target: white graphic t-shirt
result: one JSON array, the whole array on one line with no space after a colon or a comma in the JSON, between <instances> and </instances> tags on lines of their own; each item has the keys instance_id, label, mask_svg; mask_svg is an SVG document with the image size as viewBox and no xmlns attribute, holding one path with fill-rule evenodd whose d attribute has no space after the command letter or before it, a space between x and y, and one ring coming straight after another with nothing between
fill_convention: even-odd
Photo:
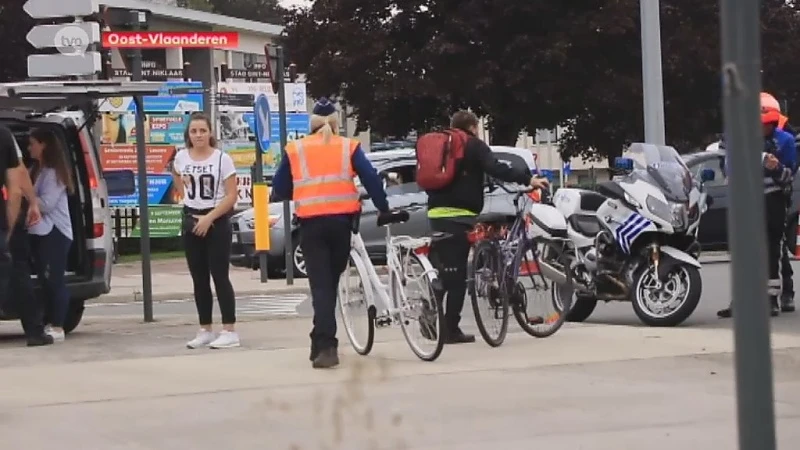
<instances>
[{"instance_id":1,"label":"white graphic t-shirt","mask_svg":"<svg viewBox=\"0 0 800 450\"><path fill-rule=\"evenodd\" d=\"M192 159L187 149L182 149L175 156L173 167L174 171L180 176L184 186L184 205L190 208L202 210L213 208L225 198L225 181L237 172L232 158L227 154L215 149L208 158L198 161Z\"/></svg>"}]
</instances>

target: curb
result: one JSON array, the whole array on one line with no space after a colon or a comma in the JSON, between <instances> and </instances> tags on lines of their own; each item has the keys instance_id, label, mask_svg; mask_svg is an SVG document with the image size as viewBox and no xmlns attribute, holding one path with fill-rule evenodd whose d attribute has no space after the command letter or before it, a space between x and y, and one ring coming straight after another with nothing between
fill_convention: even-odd
<instances>
[{"instance_id":1,"label":"curb","mask_svg":"<svg viewBox=\"0 0 800 450\"><path fill-rule=\"evenodd\" d=\"M237 297L242 297L264 295L271 295L309 294L309 288L301 286L285 286L287 287L273 288L267 287L264 289L255 290L253 289L237 291L234 286L235 293ZM142 292L134 293L115 293L105 294L99 297L88 300L88 303L95 304L137 303L142 303ZM191 292L182 291L178 292L160 292L152 294L153 303L161 303L179 301L189 301L193 300L193 295Z\"/></svg>"}]
</instances>

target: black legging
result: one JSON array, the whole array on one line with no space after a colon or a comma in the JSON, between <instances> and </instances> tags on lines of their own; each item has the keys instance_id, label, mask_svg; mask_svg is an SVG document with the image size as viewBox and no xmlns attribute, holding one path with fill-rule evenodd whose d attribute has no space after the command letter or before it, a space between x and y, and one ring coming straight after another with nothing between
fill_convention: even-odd
<instances>
[{"instance_id":1,"label":"black legging","mask_svg":"<svg viewBox=\"0 0 800 450\"><path fill-rule=\"evenodd\" d=\"M232 236L228 215L221 217L215 221L204 237L199 237L191 232L193 220L192 215L203 215L208 211L193 211L186 208L184 216L184 224L183 229L186 259L193 282L195 300L200 326L212 325L213 299L210 281L213 279L222 318L222 324L231 325L236 322L235 305L235 294L229 277L231 242Z\"/></svg>"}]
</instances>

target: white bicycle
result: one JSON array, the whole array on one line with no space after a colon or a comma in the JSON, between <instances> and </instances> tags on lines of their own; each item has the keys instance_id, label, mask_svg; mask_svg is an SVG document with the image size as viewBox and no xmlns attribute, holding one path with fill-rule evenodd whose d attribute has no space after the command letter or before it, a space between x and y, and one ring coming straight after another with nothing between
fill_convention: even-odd
<instances>
[{"instance_id":1,"label":"white bicycle","mask_svg":"<svg viewBox=\"0 0 800 450\"><path fill-rule=\"evenodd\" d=\"M352 247L349 260L340 280L338 296L338 304L349 341L356 352L361 355L368 355L373 348L375 329L399 324L404 336L412 351L423 361L433 361L439 357L444 346L443 327L444 316L441 304L434 293L441 288L436 271L427 256L431 241L445 237L439 234L432 237L418 238L391 235L390 225L405 222L409 219L408 211L397 211L385 216L379 216L378 225L386 227L388 282L382 282L368 255L363 239L357 229L352 235Z\"/></svg>"}]
</instances>

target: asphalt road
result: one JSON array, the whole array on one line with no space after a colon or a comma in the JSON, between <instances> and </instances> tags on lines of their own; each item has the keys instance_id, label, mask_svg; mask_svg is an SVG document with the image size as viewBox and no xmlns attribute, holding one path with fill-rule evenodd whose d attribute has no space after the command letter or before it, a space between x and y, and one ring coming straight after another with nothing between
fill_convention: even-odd
<instances>
[{"instance_id":1,"label":"asphalt road","mask_svg":"<svg viewBox=\"0 0 800 450\"><path fill-rule=\"evenodd\" d=\"M712 328L730 326L730 320L721 320L716 317L716 311L727 306L731 298L730 281L730 263L711 263L703 266L701 274L703 279L703 293L698 308L684 326ZM242 317L289 317L293 316L310 317L312 312L309 298L303 294L282 295L246 296L237 299L238 314ZM629 303L620 302L600 303L587 322L601 324L636 325L640 323ZM90 305L86 312L86 317L119 316L142 316L142 303L129 304L102 304ZM195 312L193 301L176 300L154 304L154 317L194 316ZM773 320L775 330L800 333L800 314L787 314ZM800 262L795 263L795 283L800 285ZM465 312L468 328L472 321L468 303Z\"/></svg>"}]
</instances>

